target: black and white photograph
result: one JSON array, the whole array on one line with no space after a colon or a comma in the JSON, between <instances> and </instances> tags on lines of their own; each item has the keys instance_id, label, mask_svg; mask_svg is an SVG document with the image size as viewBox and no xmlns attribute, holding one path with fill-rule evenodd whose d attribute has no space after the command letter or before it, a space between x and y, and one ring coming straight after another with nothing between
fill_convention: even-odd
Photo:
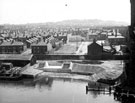
<instances>
[{"instance_id":1,"label":"black and white photograph","mask_svg":"<svg viewBox=\"0 0 135 103\"><path fill-rule=\"evenodd\" d=\"M135 0L0 0L0 103L135 103Z\"/></svg>"}]
</instances>

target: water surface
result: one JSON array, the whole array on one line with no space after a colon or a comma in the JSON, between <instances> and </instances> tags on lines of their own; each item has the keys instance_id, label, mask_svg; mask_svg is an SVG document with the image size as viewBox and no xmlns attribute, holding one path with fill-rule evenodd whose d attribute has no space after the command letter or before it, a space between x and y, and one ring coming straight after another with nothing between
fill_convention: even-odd
<instances>
[{"instance_id":1,"label":"water surface","mask_svg":"<svg viewBox=\"0 0 135 103\"><path fill-rule=\"evenodd\" d=\"M113 99L113 95L109 95L97 92L90 92L86 93L86 88L87 82L83 81L74 80L70 79L59 79L47 78L43 78L43 79L36 81L29 81L11 82L0 82L0 103L119 103Z\"/></svg>"}]
</instances>

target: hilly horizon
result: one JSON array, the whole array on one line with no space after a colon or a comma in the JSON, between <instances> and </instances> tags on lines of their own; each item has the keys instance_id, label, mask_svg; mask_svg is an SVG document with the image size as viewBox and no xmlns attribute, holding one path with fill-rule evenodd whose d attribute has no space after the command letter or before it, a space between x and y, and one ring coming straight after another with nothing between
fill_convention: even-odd
<instances>
[{"instance_id":1,"label":"hilly horizon","mask_svg":"<svg viewBox=\"0 0 135 103\"><path fill-rule=\"evenodd\" d=\"M126 26L129 24L125 22L111 21L112 20L108 21L107 21L96 19L86 19L82 20L76 19L72 19L70 20L65 20L56 22L52 22L53 24L60 25L66 25L73 26L77 25L82 26Z\"/></svg>"},{"instance_id":2,"label":"hilly horizon","mask_svg":"<svg viewBox=\"0 0 135 103\"><path fill-rule=\"evenodd\" d=\"M5 25L40 25L55 26L128 26L129 24L125 22L121 22L120 20L120 22L116 21L106 20L108 21L96 19L82 19L84 20L78 19L72 19L70 20L64 20L55 22L51 22L39 23L33 23L19 24L2 24Z\"/></svg>"}]
</instances>

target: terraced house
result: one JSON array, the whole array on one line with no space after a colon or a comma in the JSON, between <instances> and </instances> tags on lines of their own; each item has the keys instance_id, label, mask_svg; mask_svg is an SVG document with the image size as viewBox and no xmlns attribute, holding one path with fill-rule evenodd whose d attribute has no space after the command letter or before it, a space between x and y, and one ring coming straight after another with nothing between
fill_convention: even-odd
<instances>
[{"instance_id":1,"label":"terraced house","mask_svg":"<svg viewBox=\"0 0 135 103\"><path fill-rule=\"evenodd\" d=\"M26 50L26 45L25 47L24 43L16 41L12 41L10 42L1 42L0 45L0 54L21 54L22 52Z\"/></svg>"}]
</instances>

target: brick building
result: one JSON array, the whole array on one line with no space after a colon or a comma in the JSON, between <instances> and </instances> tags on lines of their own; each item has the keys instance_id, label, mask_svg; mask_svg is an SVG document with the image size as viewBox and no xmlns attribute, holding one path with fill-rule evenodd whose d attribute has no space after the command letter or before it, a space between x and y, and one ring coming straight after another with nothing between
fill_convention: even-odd
<instances>
[{"instance_id":1,"label":"brick building","mask_svg":"<svg viewBox=\"0 0 135 103\"><path fill-rule=\"evenodd\" d=\"M50 43L46 44L45 42L40 42L36 44L32 44L31 46L32 54L46 54L52 49L52 45Z\"/></svg>"},{"instance_id":2,"label":"brick building","mask_svg":"<svg viewBox=\"0 0 135 103\"><path fill-rule=\"evenodd\" d=\"M125 45L126 41L125 37L123 36L108 36L108 40L110 44L115 45Z\"/></svg>"},{"instance_id":3,"label":"brick building","mask_svg":"<svg viewBox=\"0 0 135 103\"><path fill-rule=\"evenodd\" d=\"M89 32L87 35L87 40L91 40L96 39L96 41L98 37L98 33L93 33Z\"/></svg>"},{"instance_id":4,"label":"brick building","mask_svg":"<svg viewBox=\"0 0 135 103\"><path fill-rule=\"evenodd\" d=\"M14 41L10 42L1 42L0 47L0 54L21 54L26 48L26 46L21 42Z\"/></svg>"},{"instance_id":5,"label":"brick building","mask_svg":"<svg viewBox=\"0 0 135 103\"><path fill-rule=\"evenodd\" d=\"M88 48L87 51L88 49L87 55L96 56L101 55L103 52L103 46L102 46L97 43L96 42L94 39L93 44L92 42L89 46L88 44Z\"/></svg>"}]
</instances>

